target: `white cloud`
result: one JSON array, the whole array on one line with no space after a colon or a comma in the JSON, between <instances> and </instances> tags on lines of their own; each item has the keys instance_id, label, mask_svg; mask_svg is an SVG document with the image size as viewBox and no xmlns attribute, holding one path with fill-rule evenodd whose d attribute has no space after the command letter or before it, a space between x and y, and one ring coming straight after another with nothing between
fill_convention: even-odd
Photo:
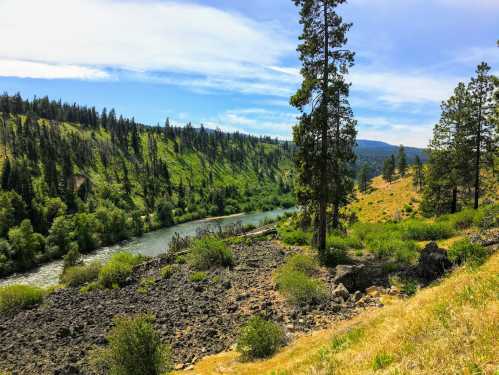
<instances>
[{"instance_id":1,"label":"white cloud","mask_svg":"<svg viewBox=\"0 0 499 375\"><path fill-rule=\"evenodd\" d=\"M244 89L242 79L258 81L248 91L265 91L270 86L277 86L277 94L283 95L289 91L278 86L290 86L293 80L286 68L277 67L282 57L289 53L294 53L294 46L274 24L257 22L243 16L204 6L181 2L96 0L1 0L0 13L9 16L1 18L0 29L2 40L0 47L0 58L9 60L28 61L46 64L47 71L53 71L53 65L88 66L94 69L116 68L135 72L143 77L148 73L162 71L201 75L199 80L183 81L187 84L210 87L219 83L231 91ZM22 68L30 69L24 64L19 64L19 68L8 72L10 74L30 76ZM43 71L41 64L37 70Z\"/></svg>"},{"instance_id":2,"label":"white cloud","mask_svg":"<svg viewBox=\"0 0 499 375\"><path fill-rule=\"evenodd\" d=\"M409 122L382 116L357 116L359 133L358 138L363 139L378 140L393 144L403 144L407 146L420 147L427 147L431 136L434 123L428 122L416 122L415 120Z\"/></svg>"},{"instance_id":3,"label":"white cloud","mask_svg":"<svg viewBox=\"0 0 499 375\"><path fill-rule=\"evenodd\" d=\"M247 133L276 137L280 139L291 139L291 133L292 127L296 124L297 113L274 111L261 108L247 108L245 109L234 109L226 111L220 114L215 118L210 118L203 122L205 126L213 128L219 128L223 130L234 132Z\"/></svg>"},{"instance_id":4,"label":"white cloud","mask_svg":"<svg viewBox=\"0 0 499 375\"><path fill-rule=\"evenodd\" d=\"M423 103L428 102L439 103L450 95L460 79L453 77L435 77L428 75L422 74L383 72L355 70L350 77L353 84L353 90L370 93L374 99L375 98L382 102L395 105L406 103Z\"/></svg>"},{"instance_id":5,"label":"white cloud","mask_svg":"<svg viewBox=\"0 0 499 375\"><path fill-rule=\"evenodd\" d=\"M21 61L0 59L0 76L7 77L33 78L44 79L70 79L68 78L87 80L94 79L108 79L112 77L107 72L97 69L74 65L56 65L43 63L39 63L27 61Z\"/></svg>"}]
</instances>

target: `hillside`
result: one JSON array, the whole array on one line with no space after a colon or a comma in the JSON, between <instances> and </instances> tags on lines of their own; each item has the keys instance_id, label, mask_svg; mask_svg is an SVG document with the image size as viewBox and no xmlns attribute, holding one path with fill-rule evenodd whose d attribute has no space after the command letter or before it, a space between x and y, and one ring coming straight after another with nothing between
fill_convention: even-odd
<instances>
[{"instance_id":1,"label":"hillside","mask_svg":"<svg viewBox=\"0 0 499 375\"><path fill-rule=\"evenodd\" d=\"M144 232L199 218L291 206L296 204L292 193L293 167L291 159L292 149L288 143L265 138L196 129L189 125L182 127L171 126L167 120L164 127L150 127L116 115L114 110L97 113L94 109L40 99L24 101L18 97L8 97L4 95L1 99L0 158L1 181L0 186L0 275L29 268L47 260L60 257L76 246L82 252L140 235ZM22 238L27 238L29 243L23 243Z\"/></svg>"}]
</instances>

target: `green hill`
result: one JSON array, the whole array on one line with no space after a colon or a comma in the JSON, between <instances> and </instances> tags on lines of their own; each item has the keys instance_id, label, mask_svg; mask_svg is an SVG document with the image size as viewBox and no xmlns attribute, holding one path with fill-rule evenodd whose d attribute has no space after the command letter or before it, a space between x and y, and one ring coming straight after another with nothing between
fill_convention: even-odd
<instances>
[{"instance_id":1,"label":"green hill","mask_svg":"<svg viewBox=\"0 0 499 375\"><path fill-rule=\"evenodd\" d=\"M100 245L108 245L160 227L204 217L230 214L244 211L265 210L296 205L291 191L292 177L291 144L266 138L197 129L189 125L182 127L171 126L167 120L164 127L150 127L116 115L114 110L97 113L95 109L41 99L25 102L18 96L10 97L5 95L0 98L0 154L1 158L0 223L0 274L29 268L38 263L64 255L72 246L78 245L80 252L89 251ZM28 237L30 243L20 243ZM23 220L30 220L22 226Z\"/></svg>"}]
</instances>

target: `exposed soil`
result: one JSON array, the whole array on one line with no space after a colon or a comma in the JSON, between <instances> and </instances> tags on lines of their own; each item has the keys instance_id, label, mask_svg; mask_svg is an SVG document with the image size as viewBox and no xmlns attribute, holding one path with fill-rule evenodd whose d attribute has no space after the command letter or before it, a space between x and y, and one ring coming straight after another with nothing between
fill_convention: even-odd
<instances>
[{"instance_id":1,"label":"exposed soil","mask_svg":"<svg viewBox=\"0 0 499 375\"><path fill-rule=\"evenodd\" d=\"M295 334L329 326L336 320L349 318L368 306L381 306L377 298L362 295L351 290L352 295L336 285L334 272L322 271L320 276L331 290L329 298L319 306L293 307L284 300L275 289L271 274L283 263L286 256L300 250L293 248L289 249L271 241L256 241L250 245L234 245L235 265L233 269L221 269L210 272L207 280L197 283L189 281L190 269L185 265L169 279L162 279L159 275L159 269L167 261L158 257L136 268L129 285L120 289L104 291L99 290L84 294L75 289L62 289L47 297L43 305L31 310L20 312L13 316L0 316L0 368L16 374L93 374L88 362L88 354L92 349L106 344L106 336L112 326L112 319L115 315L148 313L155 316L155 325L163 340L172 346L174 360L180 367L189 365L202 357L229 349L234 343L240 326L252 315L260 314L281 324L290 336ZM140 291L140 280L151 276L155 282L144 291Z\"/></svg>"}]
</instances>

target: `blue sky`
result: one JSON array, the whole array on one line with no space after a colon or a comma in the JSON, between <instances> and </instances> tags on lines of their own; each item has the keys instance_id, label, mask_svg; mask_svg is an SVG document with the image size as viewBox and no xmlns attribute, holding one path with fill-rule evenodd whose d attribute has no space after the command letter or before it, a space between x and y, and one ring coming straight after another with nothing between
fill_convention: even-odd
<instances>
[{"instance_id":1,"label":"blue sky","mask_svg":"<svg viewBox=\"0 0 499 375\"><path fill-rule=\"evenodd\" d=\"M291 0L195 0L191 1L129 0L0 0L0 14L5 15L0 23L0 91L19 92L24 96L44 96L99 107L115 108L118 112L147 124L163 123L167 116L179 125L191 121L195 126L202 123L209 127L289 139L297 114L287 103L300 82L299 63L295 49L300 29L297 10ZM498 73L499 51L495 44L499 36L499 0L351 0L338 9L346 20L355 23L349 35L349 45L356 53L356 64L349 77L352 83L351 103L359 125L359 138L381 140L394 144L426 147L434 123L438 120L440 102L447 97L458 82L469 79L478 63L485 59Z\"/></svg>"}]
</instances>

